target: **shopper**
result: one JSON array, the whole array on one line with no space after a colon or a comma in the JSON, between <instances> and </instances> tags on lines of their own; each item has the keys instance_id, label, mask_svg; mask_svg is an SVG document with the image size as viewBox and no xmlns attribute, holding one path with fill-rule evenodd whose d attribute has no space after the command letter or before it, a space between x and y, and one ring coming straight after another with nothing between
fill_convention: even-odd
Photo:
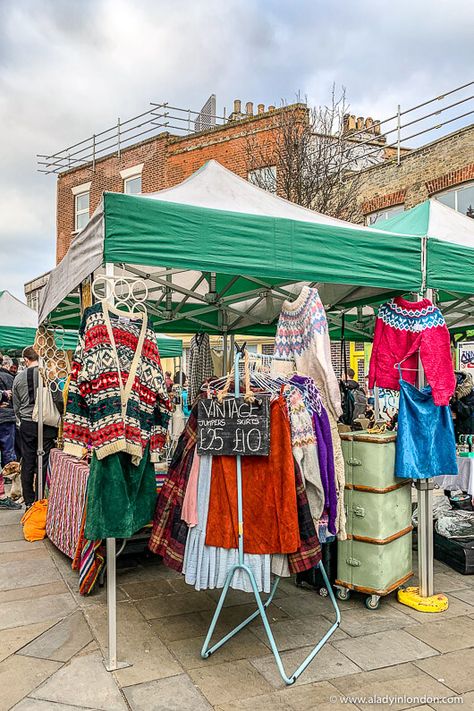
<instances>
[{"instance_id":1,"label":"shopper","mask_svg":"<svg viewBox=\"0 0 474 711\"><path fill-rule=\"evenodd\" d=\"M20 423L20 431L22 458L22 467L21 476L24 500L26 508L30 507L36 499L34 481L37 468L38 424L33 421L33 412L38 386L38 355L33 347L26 347L23 352L23 357L26 368L16 376L13 385L13 406L15 414ZM44 425L43 430L43 477L45 477L50 453L58 434L58 428ZM62 393L57 389L52 394L56 406L59 412L63 412L63 404Z\"/></svg>"},{"instance_id":2,"label":"shopper","mask_svg":"<svg viewBox=\"0 0 474 711\"><path fill-rule=\"evenodd\" d=\"M5 480L3 474L3 466L15 460L15 457L11 458L7 462L4 453L5 451L2 447L2 467L0 471L0 510L18 510L22 508L20 504L18 504L5 494ZM11 407L11 390L0 390L0 413L5 409Z\"/></svg>"},{"instance_id":3,"label":"shopper","mask_svg":"<svg viewBox=\"0 0 474 711\"><path fill-rule=\"evenodd\" d=\"M14 378L4 364L4 356L0 353L0 390L10 394L4 398L0 405L0 436L1 466L2 468L12 461L16 461L15 444L15 415L11 401L11 392L13 385Z\"/></svg>"},{"instance_id":4,"label":"shopper","mask_svg":"<svg viewBox=\"0 0 474 711\"><path fill-rule=\"evenodd\" d=\"M9 371L12 375L14 377L17 375L19 367L18 359L17 358L13 358L10 366Z\"/></svg>"},{"instance_id":5,"label":"shopper","mask_svg":"<svg viewBox=\"0 0 474 711\"><path fill-rule=\"evenodd\" d=\"M172 392L173 384L173 380L171 376L171 372L166 370L165 375L165 386L168 393Z\"/></svg>"},{"instance_id":6,"label":"shopper","mask_svg":"<svg viewBox=\"0 0 474 711\"><path fill-rule=\"evenodd\" d=\"M352 368L348 368L346 374L340 381L341 401L342 401L343 413L340 419L344 424L351 426L357 418L365 416L367 405L367 397L364 391L355 379L355 372Z\"/></svg>"}]
</instances>

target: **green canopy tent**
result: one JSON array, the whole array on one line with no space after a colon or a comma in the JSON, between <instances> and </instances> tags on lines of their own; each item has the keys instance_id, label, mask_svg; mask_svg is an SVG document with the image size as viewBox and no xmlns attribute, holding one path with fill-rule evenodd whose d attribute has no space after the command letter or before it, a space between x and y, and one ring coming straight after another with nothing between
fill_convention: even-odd
<instances>
[{"instance_id":1,"label":"green canopy tent","mask_svg":"<svg viewBox=\"0 0 474 711\"><path fill-rule=\"evenodd\" d=\"M66 328L77 328L79 317L77 286L92 273L99 274L106 263L115 265L116 274L144 279L148 290L147 308L156 330L190 333L202 330L218 333L273 335L282 301L299 292L303 283L317 284L335 332L341 325L341 311L398 293L421 290L422 281L422 241L414 235L388 233L334 219L301 207L262 190L211 160L192 176L176 187L140 197L107 192L89 223L75 239L63 260L52 273L42 295L39 318L41 323L48 318ZM361 336L364 329L358 327L355 319L355 335Z\"/></svg>"},{"instance_id":2,"label":"green canopy tent","mask_svg":"<svg viewBox=\"0 0 474 711\"><path fill-rule=\"evenodd\" d=\"M395 233L402 232L418 237L422 240L424 257L426 268L425 287L437 290L437 298L441 305L449 328L452 333L463 332L474 325L474 300L471 298L474 292L474 220L454 210L435 199L430 199L413 208L398 214L392 218L383 222L383 230Z\"/></svg>"}]
</instances>

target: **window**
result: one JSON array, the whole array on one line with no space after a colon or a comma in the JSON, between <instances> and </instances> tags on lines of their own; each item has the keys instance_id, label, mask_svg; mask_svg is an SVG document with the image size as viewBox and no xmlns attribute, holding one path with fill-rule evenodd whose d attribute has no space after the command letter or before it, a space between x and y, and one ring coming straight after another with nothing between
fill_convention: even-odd
<instances>
[{"instance_id":1,"label":"window","mask_svg":"<svg viewBox=\"0 0 474 711\"><path fill-rule=\"evenodd\" d=\"M131 195L137 195L141 194L142 190L142 179L141 175L135 175L137 176L132 176L124 180L124 193Z\"/></svg>"},{"instance_id":2,"label":"window","mask_svg":"<svg viewBox=\"0 0 474 711\"><path fill-rule=\"evenodd\" d=\"M397 205L395 206L389 207L379 211L367 215L367 224L372 225L380 221L389 219L395 215L404 211L404 205Z\"/></svg>"},{"instance_id":3,"label":"window","mask_svg":"<svg viewBox=\"0 0 474 711\"><path fill-rule=\"evenodd\" d=\"M89 220L90 198L90 192L91 182L90 182L72 187L71 190L74 197L74 231L79 232L85 227Z\"/></svg>"},{"instance_id":4,"label":"window","mask_svg":"<svg viewBox=\"0 0 474 711\"><path fill-rule=\"evenodd\" d=\"M123 181L123 193L131 195L138 195L142 193L142 175L144 163L126 168L120 171L120 175Z\"/></svg>"},{"instance_id":5,"label":"window","mask_svg":"<svg viewBox=\"0 0 474 711\"><path fill-rule=\"evenodd\" d=\"M435 198L444 204L469 217L474 218L474 183L468 183L436 195Z\"/></svg>"},{"instance_id":6,"label":"window","mask_svg":"<svg viewBox=\"0 0 474 711\"><path fill-rule=\"evenodd\" d=\"M276 166L268 166L256 169L255 169L248 172L248 180L255 185L272 193L276 193L277 187L277 170Z\"/></svg>"},{"instance_id":7,"label":"window","mask_svg":"<svg viewBox=\"0 0 474 711\"><path fill-rule=\"evenodd\" d=\"M89 220L89 205L90 201L89 198L90 194L89 191L75 195L75 226L74 224L75 231L81 231L85 227Z\"/></svg>"}]
</instances>

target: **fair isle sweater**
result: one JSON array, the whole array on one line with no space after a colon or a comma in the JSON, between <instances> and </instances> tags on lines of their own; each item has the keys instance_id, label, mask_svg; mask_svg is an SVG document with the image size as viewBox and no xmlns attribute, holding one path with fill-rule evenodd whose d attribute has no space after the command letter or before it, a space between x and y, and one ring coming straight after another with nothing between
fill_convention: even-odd
<instances>
[{"instance_id":1,"label":"fair isle sweater","mask_svg":"<svg viewBox=\"0 0 474 711\"><path fill-rule=\"evenodd\" d=\"M435 405L448 405L456 384L450 346L450 336L442 313L428 298L414 303L398 297L379 308L375 329L369 372L369 388L376 386L389 389L398 390L400 376L397 364L401 364L402 378L415 385L418 365L418 352L428 382L431 386Z\"/></svg>"},{"instance_id":2,"label":"fair isle sweater","mask_svg":"<svg viewBox=\"0 0 474 711\"><path fill-rule=\"evenodd\" d=\"M100 302L85 310L79 333L79 339L73 360L64 425L64 452L81 457L84 449L90 444L99 460L116 452L126 452L131 455L133 464L138 464L148 443L151 461L158 461L158 454L165 442L170 409L170 404L165 386L155 334L149 326L146 313L125 313L114 308L105 302Z\"/></svg>"}]
</instances>

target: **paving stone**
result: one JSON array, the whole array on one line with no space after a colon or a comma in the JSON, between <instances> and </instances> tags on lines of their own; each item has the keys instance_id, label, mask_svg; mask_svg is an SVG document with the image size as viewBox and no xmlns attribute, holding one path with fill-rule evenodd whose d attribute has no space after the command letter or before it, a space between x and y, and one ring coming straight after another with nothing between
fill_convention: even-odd
<instances>
[{"instance_id":1,"label":"paving stone","mask_svg":"<svg viewBox=\"0 0 474 711\"><path fill-rule=\"evenodd\" d=\"M0 711L8 711L13 706L30 693L46 679L60 668L60 664L54 661L33 659L16 655L12 655L0 663Z\"/></svg>"},{"instance_id":2,"label":"paving stone","mask_svg":"<svg viewBox=\"0 0 474 711\"><path fill-rule=\"evenodd\" d=\"M66 616L73 611L76 607L73 597L68 593L57 595L53 595L33 600L24 600L5 602L0 605L0 629L7 629L24 625L32 624L43 621L51 620L56 621Z\"/></svg>"},{"instance_id":3,"label":"paving stone","mask_svg":"<svg viewBox=\"0 0 474 711\"><path fill-rule=\"evenodd\" d=\"M474 587L467 587L465 588L456 590L450 593L450 599L454 597L474 607Z\"/></svg>"},{"instance_id":4,"label":"paving stone","mask_svg":"<svg viewBox=\"0 0 474 711\"><path fill-rule=\"evenodd\" d=\"M186 674L180 675L127 687L124 692L132 711L208 711L212 708Z\"/></svg>"},{"instance_id":5,"label":"paving stone","mask_svg":"<svg viewBox=\"0 0 474 711\"><path fill-rule=\"evenodd\" d=\"M22 510L18 510L8 511L6 510L0 511L0 526L10 525L17 524L21 526L20 521L25 512L23 508Z\"/></svg>"},{"instance_id":6,"label":"paving stone","mask_svg":"<svg viewBox=\"0 0 474 711\"><path fill-rule=\"evenodd\" d=\"M208 609L215 609L215 602L205 592L192 592L184 594L163 595L152 598L148 598L137 602L137 607L146 619L153 619L167 617L179 614L197 612Z\"/></svg>"},{"instance_id":7,"label":"paving stone","mask_svg":"<svg viewBox=\"0 0 474 711\"><path fill-rule=\"evenodd\" d=\"M410 697L415 696L420 699L430 696L442 697L449 696L449 689L429 675L422 672L418 667L411 663L398 665L352 675L331 680L331 682L338 690L338 696L354 697L363 696L367 698L374 697L404 697L408 700L403 703L390 703L382 706L395 711L407 708L414 703L409 701ZM374 704L365 704L359 703L356 705L365 711L374 710ZM382 708L381 705L375 705L375 708Z\"/></svg>"},{"instance_id":8,"label":"paving stone","mask_svg":"<svg viewBox=\"0 0 474 711\"><path fill-rule=\"evenodd\" d=\"M11 711L91 711L90 708L75 706L32 698L24 698L19 704L15 705Z\"/></svg>"},{"instance_id":9,"label":"paving stone","mask_svg":"<svg viewBox=\"0 0 474 711\"><path fill-rule=\"evenodd\" d=\"M73 698L76 705L106 711L126 711L127 707L112 674L108 673L105 668L100 654L96 653L85 656L76 657L54 674L40 687L29 695L35 698L59 703L68 704ZM18 657L37 663L45 663L44 660L35 660L24 657Z\"/></svg>"},{"instance_id":10,"label":"paving stone","mask_svg":"<svg viewBox=\"0 0 474 711\"><path fill-rule=\"evenodd\" d=\"M92 641L92 635L90 629L85 620L82 612L78 610L63 620L52 627L32 642L21 649L21 655L50 659L65 662L85 647L88 643Z\"/></svg>"},{"instance_id":11,"label":"paving stone","mask_svg":"<svg viewBox=\"0 0 474 711\"><path fill-rule=\"evenodd\" d=\"M447 707L451 707L463 709L464 711L467 709L474 709L474 692L469 692L460 696L450 697L449 702L441 703L432 702L430 707L436 711L445 711Z\"/></svg>"},{"instance_id":12,"label":"paving stone","mask_svg":"<svg viewBox=\"0 0 474 711\"><path fill-rule=\"evenodd\" d=\"M334 646L366 671L424 658L435 655L435 650L403 630L392 630L335 642Z\"/></svg>"},{"instance_id":13,"label":"paving stone","mask_svg":"<svg viewBox=\"0 0 474 711\"><path fill-rule=\"evenodd\" d=\"M227 594L224 603L224 607L252 604L256 605L254 594L238 590L230 589ZM216 606L221 596L222 589L215 589L213 590L208 590L207 595L214 600ZM287 597L286 592L277 589L273 599L275 600ZM262 593L260 597L264 603L270 595Z\"/></svg>"},{"instance_id":14,"label":"paving stone","mask_svg":"<svg viewBox=\"0 0 474 711\"><path fill-rule=\"evenodd\" d=\"M4 602L8 602L16 600L36 599L51 595L56 595L69 592L68 588L62 579L50 583L46 583L39 585L35 585L27 587L22 587L4 591L0 591L0 604Z\"/></svg>"},{"instance_id":15,"label":"paving stone","mask_svg":"<svg viewBox=\"0 0 474 711\"><path fill-rule=\"evenodd\" d=\"M460 694L470 691L474 691L474 655L463 650L459 650L436 656L431 659L421 660L416 662L416 666L432 676L458 694Z\"/></svg>"},{"instance_id":16,"label":"paving stone","mask_svg":"<svg viewBox=\"0 0 474 711\"><path fill-rule=\"evenodd\" d=\"M31 542L23 539L19 540L4 542L0 542L0 553L8 553L16 551L20 551L47 550L45 543L46 543L46 540Z\"/></svg>"},{"instance_id":17,"label":"paving stone","mask_svg":"<svg viewBox=\"0 0 474 711\"><path fill-rule=\"evenodd\" d=\"M301 685L316 682L329 680L334 677L360 672L360 668L329 643L327 643L321 650L295 683L295 685ZM261 658L251 659L252 663L274 688L281 688L285 686L277 668L274 656L272 654ZM288 676L293 673L312 650L314 646L310 646L281 653L282 662Z\"/></svg>"},{"instance_id":18,"label":"paving stone","mask_svg":"<svg viewBox=\"0 0 474 711\"><path fill-rule=\"evenodd\" d=\"M326 681L321 682L288 687L277 693L289 706L294 711L347 711L348 704L340 701L341 695L333 684ZM359 707L351 703L349 708L355 710Z\"/></svg>"},{"instance_id":19,"label":"paving stone","mask_svg":"<svg viewBox=\"0 0 474 711\"><path fill-rule=\"evenodd\" d=\"M131 600L138 600L151 597L155 597L159 595L173 594L177 592L172 586L170 581L161 578L154 581L147 581L132 583L127 583L119 586Z\"/></svg>"},{"instance_id":20,"label":"paving stone","mask_svg":"<svg viewBox=\"0 0 474 711\"><path fill-rule=\"evenodd\" d=\"M188 672L195 685L199 688L212 706L227 703L236 699L243 699L258 696L272 691L271 685L263 678L249 661L240 660L217 665L193 669Z\"/></svg>"},{"instance_id":21,"label":"paving stone","mask_svg":"<svg viewBox=\"0 0 474 711\"><path fill-rule=\"evenodd\" d=\"M234 660L245 659L256 656L264 655L269 652L265 644L258 640L254 634L247 630L242 630L212 655L207 659L203 659L200 654L205 638L205 634L194 638L168 643L168 646L185 670L201 667L215 665ZM213 636L216 643L223 636L219 634Z\"/></svg>"},{"instance_id":22,"label":"paving stone","mask_svg":"<svg viewBox=\"0 0 474 711\"><path fill-rule=\"evenodd\" d=\"M391 605L386 604L382 601L378 611L369 611L364 607L353 608L345 611L341 614L341 629L349 635L354 637L395 629L400 629L412 625L417 625L418 621L410 616L404 614L401 608L398 609Z\"/></svg>"},{"instance_id":23,"label":"paving stone","mask_svg":"<svg viewBox=\"0 0 474 711\"><path fill-rule=\"evenodd\" d=\"M189 613L191 614L178 615L150 620L149 623L153 631L158 635L160 639L167 643L188 639L199 636L204 638L209 627L209 623L203 619L199 613Z\"/></svg>"},{"instance_id":24,"label":"paving stone","mask_svg":"<svg viewBox=\"0 0 474 711\"><path fill-rule=\"evenodd\" d=\"M79 576L75 574L74 584L76 588L71 592L77 604L82 608L86 608L92 606L103 605L107 605L107 597L106 586L100 588L97 584L94 590L91 594L84 596L79 593ZM129 599L125 592L118 587L116 595L117 599L117 602L127 601Z\"/></svg>"},{"instance_id":25,"label":"paving stone","mask_svg":"<svg viewBox=\"0 0 474 711\"><path fill-rule=\"evenodd\" d=\"M257 711L292 711L293 707L288 704L280 695L280 692L273 692L273 693L262 695L256 697L235 701L214 707L215 711L242 711L246 710Z\"/></svg>"},{"instance_id":26,"label":"paving stone","mask_svg":"<svg viewBox=\"0 0 474 711\"><path fill-rule=\"evenodd\" d=\"M307 618L316 615L322 614L332 619L335 619L335 613L329 598L324 598L320 596L313 591L305 591L304 594L289 596L277 600L275 604L286 612L292 617L296 618L301 617ZM339 607L342 615L349 609L358 609L363 603L357 598L351 598L347 601L339 603Z\"/></svg>"},{"instance_id":27,"label":"paving stone","mask_svg":"<svg viewBox=\"0 0 474 711\"><path fill-rule=\"evenodd\" d=\"M326 634L332 625L330 621L323 616L318 616L305 619L289 619L270 624L274 636L277 647L280 651L284 651L310 645L316 645L321 638ZM253 633L263 642L270 647L265 629L262 624L252 629ZM337 628L330 640L345 639L349 635Z\"/></svg>"},{"instance_id":28,"label":"paving stone","mask_svg":"<svg viewBox=\"0 0 474 711\"><path fill-rule=\"evenodd\" d=\"M117 604L117 640L119 660L131 663L131 667L119 670L115 674L122 687L150 681L182 673L182 668L137 609L130 601ZM85 614L104 653L107 647L107 609L103 606L92 606L84 610Z\"/></svg>"},{"instance_id":29,"label":"paving stone","mask_svg":"<svg viewBox=\"0 0 474 711\"><path fill-rule=\"evenodd\" d=\"M474 620L469 617L462 616L451 619L442 619L430 623L414 625L407 630L410 634L421 640L440 652L444 653L470 647L474 645Z\"/></svg>"},{"instance_id":30,"label":"paving stone","mask_svg":"<svg viewBox=\"0 0 474 711\"><path fill-rule=\"evenodd\" d=\"M60 580L61 577L54 563L49 558L39 560L35 559L20 560L16 560L6 563L0 564L0 590L8 590L19 587L26 587Z\"/></svg>"},{"instance_id":31,"label":"paving stone","mask_svg":"<svg viewBox=\"0 0 474 711\"><path fill-rule=\"evenodd\" d=\"M43 547L34 547L29 550L14 551L0 552L0 565L13 562L14 561L29 560L46 559L51 560L48 551Z\"/></svg>"},{"instance_id":32,"label":"paving stone","mask_svg":"<svg viewBox=\"0 0 474 711\"><path fill-rule=\"evenodd\" d=\"M17 524L10 524L6 525L0 525L0 541L6 542L7 541L13 541L24 540L23 531L22 526Z\"/></svg>"},{"instance_id":33,"label":"paving stone","mask_svg":"<svg viewBox=\"0 0 474 711\"><path fill-rule=\"evenodd\" d=\"M448 609L440 613L424 613L397 602L389 603L390 604L398 609L402 608L404 614L411 617L415 620L423 623L428 622L433 623L442 618L451 618L470 614L474 614L474 606L460 600L450 594L448 595L449 603Z\"/></svg>"},{"instance_id":34,"label":"paving stone","mask_svg":"<svg viewBox=\"0 0 474 711\"><path fill-rule=\"evenodd\" d=\"M54 623L50 621L48 622L40 622L35 624L22 626L0 631L0 661L1 661L17 651L40 635Z\"/></svg>"}]
</instances>

